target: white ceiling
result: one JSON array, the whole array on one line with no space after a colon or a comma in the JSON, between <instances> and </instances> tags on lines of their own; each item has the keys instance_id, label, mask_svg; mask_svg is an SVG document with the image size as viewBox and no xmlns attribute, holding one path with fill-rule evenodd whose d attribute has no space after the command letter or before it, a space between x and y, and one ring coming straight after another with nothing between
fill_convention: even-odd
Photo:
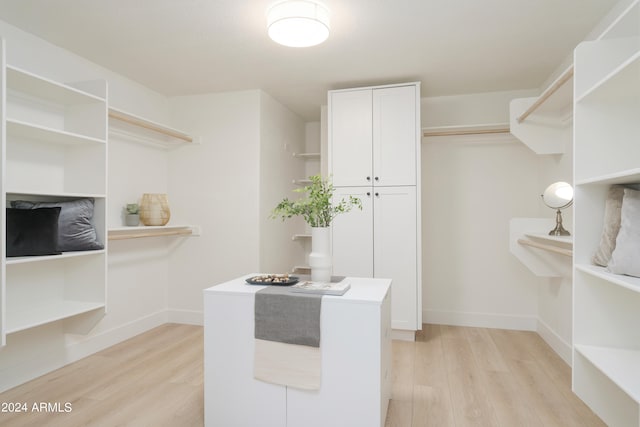
<instances>
[{"instance_id":1,"label":"white ceiling","mask_svg":"<svg viewBox=\"0 0 640 427\"><path fill-rule=\"evenodd\" d=\"M617 0L325 0L331 11L331 35L324 44L309 48L287 48L274 43L267 37L265 10L274 0L0 0L0 19L41 37L168 96L261 88L307 120L319 120L320 105L326 103L326 91L335 88L418 80L422 82L422 97L519 89L538 88Z\"/></svg>"}]
</instances>

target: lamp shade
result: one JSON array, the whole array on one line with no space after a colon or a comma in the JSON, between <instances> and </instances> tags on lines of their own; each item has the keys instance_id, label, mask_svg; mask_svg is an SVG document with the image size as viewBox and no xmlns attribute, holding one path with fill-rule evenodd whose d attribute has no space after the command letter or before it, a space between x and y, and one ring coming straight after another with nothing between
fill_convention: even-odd
<instances>
[{"instance_id":1,"label":"lamp shade","mask_svg":"<svg viewBox=\"0 0 640 427\"><path fill-rule=\"evenodd\" d=\"M292 47L307 47L316 45L321 43L327 39L329 34L329 9L323 4L313 0L286 0L273 4L267 11L268 33L271 39L280 44Z\"/></svg>"}]
</instances>

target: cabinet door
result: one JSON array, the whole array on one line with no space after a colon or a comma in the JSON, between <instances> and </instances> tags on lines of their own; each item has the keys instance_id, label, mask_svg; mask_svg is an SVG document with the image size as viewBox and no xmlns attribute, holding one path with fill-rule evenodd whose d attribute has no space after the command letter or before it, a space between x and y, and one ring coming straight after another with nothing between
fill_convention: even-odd
<instances>
[{"instance_id":1,"label":"cabinet door","mask_svg":"<svg viewBox=\"0 0 640 427\"><path fill-rule=\"evenodd\" d=\"M332 223L332 240L333 274L337 275L357 277L373 277L373 220L372 187L348 187L346 188L336 188L333 199L335 203L344 197L352 196L360 198L362 205L362 210L355 209L347 213L337 216Z\"/></svg>"},{"instance_id":2,"label":"cabinet door","mask_svg":"<svg viewBox=\"0 0 640 427\"><path fill-rule=\"evenodd\" d=\"M406 86L376 89L373 90L373 166L374 186L416 185L417 152L418 146L418 123L416 97L416 86Z\"/></svg>"},{"instance_id":3,"label":"cabinet door","mask_svg":"<svg viewBox=\"0 0 640 427\"><path fill-rule=\"evenodd\" d=\"M414 330L418 329L417 272L417 224L416 187L379 187L374 189L374 277L392 279L391 321L393 329Z\"/></svg>"},{"instance_id":4,"label":"cabinet door","mask_svg":"<svg viewBox=\"0 0 640 427\"><path fill-rule=\"evenodd\" d=\"M331 92L329 96L329 153L330 171L334 185L339 186L365 186L372 184L372 89L338 92Z\"/></svg>"}]
</instances>

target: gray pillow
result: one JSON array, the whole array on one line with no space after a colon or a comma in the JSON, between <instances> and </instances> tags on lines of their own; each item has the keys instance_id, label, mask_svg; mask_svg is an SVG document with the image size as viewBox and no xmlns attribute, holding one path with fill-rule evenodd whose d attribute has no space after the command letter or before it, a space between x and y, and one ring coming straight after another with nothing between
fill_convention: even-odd
<instances>
[{"instance_id":1,"label":"gray pillow","mask_svg":"<svg viewBox=\"0 0 640 427\"><path fill-rule=\"evenodd\" d=\"M612 185L609 189L605 205L604 217L603 224L604 222L600 243L592 259L593 263L605 267L608 265L612 253L616 245L616 238L620 229L621 219L621 210L624 191L624 187L620 185Z\"/></svg>"},{"instance_id":2,"label":"gray pillow","mask_svg":"<svg viewBox=\"0 0 640 427\"><path fill-rule=\"evenodd\" d=\"M94 250L102 249L105 247L98 240L96 231L93 224L94 204L94 199L87 198L69 201L49 202L11 201L11 207L21 209L30 209L60 207L60 213L58 221L58 251L71 251Z\"/></svg>"},{"instance_id":3,"label":"gray pillow","mask_svg":"<svg viewBox=\"0 0 640 427\"><path fill-rule=\"evenodd\" d=\"M621 212L621 226L616 241L616 245L608 265L608 269L611 273L640 277L640 191L625 188Z\"/></svg>"}]
</instances>

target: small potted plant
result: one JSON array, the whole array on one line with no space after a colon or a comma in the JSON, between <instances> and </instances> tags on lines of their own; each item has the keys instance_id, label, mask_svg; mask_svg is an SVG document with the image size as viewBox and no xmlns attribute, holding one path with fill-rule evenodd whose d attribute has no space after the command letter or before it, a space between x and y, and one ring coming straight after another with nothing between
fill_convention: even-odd
<instances>
[{"instance_id":1,"label":"small potted plant","mask_svg":"<svg viewBox=\"0 0 640 427\"><path fill-rule=\"evenodd\" d=\"M310 176L311 184L293 191L299 193L306 193L305 197L292 201L287 198L283 199L272 212L271 218L282 218L282 220L296 216L302 216L312 229L312 251L308 258L312 273L311 277L312 281L329 282L331 277L330 235L329 227L332 221L337 215L348 212L355 207L362 209L362 205L360 199L350 196L332 204L334 188L329 179L324 179L319 175Z\"/></svg>"},{"instance_id":2,"label":"small potted plant","mask_svg":"<svg viewBox=\"0 0 640 427\"><path fill-rule=\"evenodd\" d=\"M128 226L138 226L140 221L139 212L139 207L137 203L126 204L125 224Z\"/></svg>"}]
</instances>

